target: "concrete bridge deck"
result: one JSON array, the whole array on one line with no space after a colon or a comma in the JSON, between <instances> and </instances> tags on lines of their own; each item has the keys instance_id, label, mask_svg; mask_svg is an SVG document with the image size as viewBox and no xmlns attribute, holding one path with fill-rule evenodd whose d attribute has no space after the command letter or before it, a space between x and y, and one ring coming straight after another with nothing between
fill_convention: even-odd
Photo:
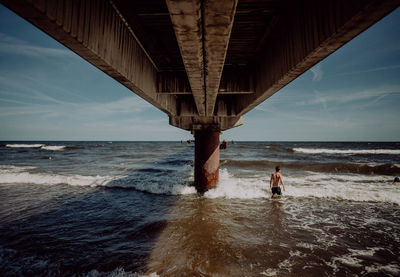
<instances>
[{"instance_id":1,"label":"concrete bridge deck","mask_svg":"<svg viewBox=\"0 0 400 277\"><path fill-rule=\"evenodd\" d=\"M314 65L332 53L400 5L400 0L219 0L150 0L140 1L118 0L0 0L6 6L94 65L167 114L171 125L193 132L195 136L195 183L199 191L214 187L218 180L219 158L219 132L242 124L242 116Z\"/></svg>"}]
</instances>

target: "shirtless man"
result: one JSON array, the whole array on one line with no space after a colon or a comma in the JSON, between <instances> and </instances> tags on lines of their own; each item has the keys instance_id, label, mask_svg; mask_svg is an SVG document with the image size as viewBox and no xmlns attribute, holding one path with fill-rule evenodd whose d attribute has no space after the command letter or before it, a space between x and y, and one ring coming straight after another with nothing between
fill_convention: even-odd
<instances>
[{"instance_id":1,"label":"shirtless man","mask_svg":"<svg viewBox=\"0 0 400 277\"><path fill-rule=\"evenodd\" d=\"M276 196L274 194L281 195L281 190L279 184L281 183L283 187L283 191L285 191L285 188L281 173L280 172L280 167L278 166L276 167L276 171L275 173L271 175L270 184L271 191L272 193L272 197Z\"/></svg>"}]
</instances>

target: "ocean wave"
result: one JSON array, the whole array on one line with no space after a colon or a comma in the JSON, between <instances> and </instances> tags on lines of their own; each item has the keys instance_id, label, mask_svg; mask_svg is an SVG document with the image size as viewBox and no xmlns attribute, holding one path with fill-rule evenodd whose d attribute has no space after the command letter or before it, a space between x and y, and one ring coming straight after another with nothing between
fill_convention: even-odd
<instances>
[{"instance_id":1,"label":"ocean wave","mask_svg":"<svg viewBox=\"0 0 400 277\"><path fill-rule=\"evenodd\" d=\"M93 270L87 273L86 277L157 277L160 276L156 273L145 274L141 274L136 272L125 271L123 268L119 267L117 268L111 272L102 272L97 270Z\"/></svg>"},{"instance_id":2,"label":"ocean wave","mask_svg":"<svg viewBox=\"0 0 400 277\"><path fill-rule=\"evenodd\" d=\"M271 151L279 152L280 153L284 152L288 153L292 153L295 151L291 148L282 146L283 145L271 144L273 145L268 145L267 148L268 149Z\"/></svg>"},{"instance_id":3,"label":"ocean wave","mask_svg":"<svg viewBox=\"0 0 400 277\"><path fill-rule=\"evenodd\" d=\"M65 175L56 174L48 173L41 173L29 172L36 167L23 166L25 167L7 166L2 166L0 169L0 183L9 184L21 184L25 183L29 184L48 185L66 184L74 186L91 186L89 187L104 186L110 182L119 177L103 176L94 176L72 175L71 176Z\"/></svg>"},{"instance_id":4,"label":"ocean wave","mask_svg":"<svg viewBox=\"0 0 400 277\"><path fill-rule=\"evenodd\" d=\"M56 151L65 150L66 148L66 146L45 146L47 145L41 147L41 149L45 150Z\"/></svg>"},{"instance_id":5,"label":"ocean wave","mask_svg":"<svg viewBox=\"0 0 400 277\"><path fill-rule=\"evenodd\" d=\"M15 148L30 148L46 150L52 151L56 151L65 150L66 148L66 146L65 145L59 146L50 145L40 144L6 144L6 147Z\"/></svg>"},{"instance_id":6,"label":"ocean wave","mask_svg":"<svg viewBox=\"0 0 400 277\"><path fill-rule=\"evenodd\" d=\"M392 180L381 176L373 176L357 174L343 174L319 173L307 172L307 175L299 177L292 177L284 176L286 190L282 195L298 198L302 198L306 197L336 199L364 202L383 202L394 203L400 205L400 192L396 186L391 184ZM220 179L217 188L206 192L204 197L211 198L237 198L241 199L258 198L271 198L271 193L269 187L269 176L262 177L262 176L251 178L241 178L231 175L226 169L222 169L220 173Z\"/></svg>"},{"instance_id":7,"label":"ocean wave","mask_svg":"<svg viewBox=\"0 0 400 277\"><path fill-rule=\"evenodd\" d=\"M15 148L40 148L45 145L43 144L6 144L6 147Z\"/></svg>"},{"instance_id":8,"label":"ocean wave","mask_svg":"<svg viewBox=\"0 0 400 277\"><path fill-rule=\"evenodd\" d=\"M0 183L5 184L25 184L48 185L57 185L64 184L73 186L92 187L101 187L113 189L131 189L154 194L173 195L178 195L193 194L197 192L189 180L193 179L193 174L181 171L176 174L170 174L172 177L165 181L165 175L158 177L153 175L141 174L130 176L95 176L73 175L64 175L52 173L32 172L35 167L29 166L20 166L4 165L0 167ZM183 171L188 169L191 173L190 166L183 167Z\"/></svg>"},{"instance_id":9,"label":"ocean wave","mask_svg":"<svg viewBox=\"0 0 400 277\"><path fill-rule=\"evenodd\" d=\"M278 163L273 161L263 160L221 160L221 165L228 166L232 166L242 168L274 168L278 164L286 168L296 170L302 170L319 172L348 173L367 174L384 175L395 176L400 175L400 168L398 164L366 164L344 163L326 163L304 162L294 162Z\"/></svg>"},{"instance_id":10,"label":"ocean wave","mask_svg":"<svg viewBox=\"0 0 400 277\"><path fill-rule=\"evenodd\" d=\"M167 179L143 174L128 176L99 176L67 175L32 172L35 167L0 166L0 183L9 184L24 184L53 185L64 184L75 186L99 187L121 189L132 189L153 194L174 195L196 194L196 190L192 184L193 176L193 170L189 167L183 172L178 172ZM284 176L286 190L282 195L297 198L311 197L357 201L394 203L400 205L400 192L397 186L392 184L392 178L378 175L347 174L304 172L303 176ZM262 176L260 175L249 178L241 178L231 174L224 167L220 172L219 182L217 188L207 191L203 196L207 198L233 198L244 199L267 198L271 197L269 186L269 175Z\"/></svg>"},{"instance_id":11,"label":"ocean wave","mask_svg":"<svg viewBox=\"0 0 400 277\"><path fill-rule=\"evenodd\" d=\"M293 148L294 151L299 153L312 154L347 154L370 155L374 155L372 154L379 155L381 154L386 155L396 155L400 154L400 149L339 149L311 148Z\"/></svg>"},{"instance_id":12,"label":"ocean wave","mask_svg":"<svg viewBox=\"0 0 400 277\"><path fill-rule=\"evenodd\" d=\"M8 266L2 268L4 271L2 276L17 276L21 275L21 272L29 272L31 276L58 276L63 273L63 267L58 263L52 263L52 261L40 255L22 255L16 250L0 246L0 258L3 264ZM88 272L76 272L78 276L95 277L159 277L155 272L147 274L139 273L140 272L125 271L122 267L118 267L111 271L102 271L95 269L93 269Z\"/></svg>"},{"instance_id":13,"label":"ocean wave","mask_svg":"<svg viewBox=\"0 0 400 277\"><path fill-rule=\"evenodd\" d=\"M229 173L227 169L220 169L219 181L217 187L214 189L208 191L203 195L207 198L235 198L244 199L261 198L270 197L270 196L266 189L267 184L265 179L247 178L241 178L235 177Z\"/></svg>"},{"instance_id":14,"label":"ocean wave","mask_svg":"<svg viewBox=\"0 0 400 277\"><path fill-rule=\"evenodd\" d=\"M153 194L164 195L182 195L195 194L196 192L195 187L188 182L182 183L172 181L162 182L158 181L142 180L136 180L130 181L125 178L120 178L122 179L117 179L111 182L105 186L106 188L119 189L133 189L139 191Z\"/></svg>"},{"instance_id":15,"label":"ocean wave","mask_svg":"<svg viewBox=\"0 0 400 277\"><path fill-rule=\"evenodd\" d=\"M29 171L38 168L34 166L23 166L5 165L0 165L0 177L2 174L9 173L16 173L25 171Z\"/></svg>"}]
</instances>

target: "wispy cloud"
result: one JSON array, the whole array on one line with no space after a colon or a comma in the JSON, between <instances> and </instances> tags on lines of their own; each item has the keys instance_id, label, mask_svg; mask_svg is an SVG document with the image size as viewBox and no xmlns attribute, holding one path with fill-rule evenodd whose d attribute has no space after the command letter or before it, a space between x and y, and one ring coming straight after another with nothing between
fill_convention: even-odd
<instances>
[{"instance_id":1,"label":"wispy cloud","mask_svg":"<svg viewBox=\"0 0 400 277\"><path fill-rule=\"evenodd\" d=\"M385 97L394 94L400 94L400 88L399 84L394 86L386 86L364 90L353 92L343 90L339 91L326 91L323 96L320 92L315 94L315 98L308 100L295 102L299 106L322 104L325 108L328 103L345 103L358 101L373 100L375 103Z\"/></svg>"},{"instance_id":2,"label":"wispy cloud","mask_svg":"<svg viewBox=\"0 0 400 277\"><path fill-rule=\"evenodd\" d=\"M319 63L310 69L313 74L313 81L321 81L323 76L323 72L321 63Z\"/></svg>"},{"instance_id":3,"label":"wispy cloud","mask_svg":"<svg viewBox=\"0 0 400 277\"><path fill-rule=\"evenodd\" d=\"M58 104L74 104L72 103L59 100L53 97L48 95L41 91L30 86L24 82L19 82L12 79L6 78L0 76L0 85L3 87L10 87L9 91L4 89L0 90L0 96L11 98L23 98L25 102L29 103L28 99L35 100L41 102L46 102Z\"/></svg>"},{"instance_id":4,"label":"wispy cloud","mask_svg":"<svg viewBox=\"0 0 400 277\"><path fill-rule=\"evenodd\" d=\"M0 103L8 103L7 107L2 107L0 111L0 116L26 115L33 114L42 114L47 118L51 118L62 117L69 118L73 117L78 119L80 118L84 119L89 118L105 118L114 115L130 114L131 115L138 114L148 109L154 109L152 106L143 100L135 96L122 98L118 100L105 103L91 102L93 103L74 103L57 100L41 93L37 92L37 99L43 100L43 103L29 103L29 101L19 102L21 101L15 101L4 98L0 99Z\"/></svg>"},{"instance_id":5,"label":"wispy cloud","mask_svg":"<svg viewBox=\"0 0 400 277\"><path fill-rule=\"evenodd\" d=\"M316 103L320 103L325 111L327 110L327 101L326 96L322 95L318 90L314 90L315 99Z\"/></svg>"},{"instance_id":6,"label":"wispy cloud","mask_svg":"<svg viewBox=\"0 0 400 277\"><path fill-rule=\"evenodd\" d=\"M65 49L44 47L43 46L33 45L19 39L0 33L0 52L7 54L11 54L37 57L44 56L61 56L66 57L75 55L69 50Z\"/></svg>"},{"instance_id":7,"label":"wispy cloud","mask_svg":"<svg viewBox=\"0 0 400 277\"><path fill-rule=\"evenodd\" d=\"M344 72L337 74L340 76L351 75L367 73L382 71L393 70L400 69L400 65L391 65L389 66L377 67L364 70L352 71L348 72Z\"/></svg>"},{"instance_id":8,"label":"wispy cloud","mask_svg":"<svg viewBox=\"0 0 400 277\"><path fill-rule=\"evenodd\" d=\"M126 113L139 113L144 111L147 109L151 109L154 107L148 103L136 96L132 95L132 97L125 97L118 100L106 103L97 103L85 104L86 110L90 112L97 113L107 114Z\"/></svg>"}]
</instances>

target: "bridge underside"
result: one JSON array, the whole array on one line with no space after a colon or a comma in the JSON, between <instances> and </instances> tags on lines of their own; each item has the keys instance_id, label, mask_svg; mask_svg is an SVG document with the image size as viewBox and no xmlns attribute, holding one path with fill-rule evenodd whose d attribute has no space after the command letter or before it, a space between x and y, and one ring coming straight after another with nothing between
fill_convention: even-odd
<instances>
[{"instance_id":1,"label":"bridge underside","mask_svg":"<svg viewBox=\"0 0 400 277\"><path fill-rule=\"evenodd\" d=\"M171 125L194 132L205 141L203 133L209 133L212 138L216 132L242 125L242 116L300 75L396 8L400 4L398 0L225 0L221 1L203 0L149 0L141 1L119 0L0 0L6 6L124 85L135 93L167 114ZM216 152L207 149L214 158ZM211 169L218 170L219 164Z\"/></svg>"},{"instance_id":2,"label":"bridge underside","mask_svg":"<svg viewBox=\"0 0 400 277\"><path fill-rule=\"evenodd\" d=\"M32 23L152 104L168 114L171 125L187 130L193 131L206 129L225 130L241 124L241 116L265 100L302 73L333 52L398 6L398 0L246 0L226 0L222 1L200 0L151 0L141 1L117 0L0 0L6 6Z\"/></svg>"}]
</instances>

